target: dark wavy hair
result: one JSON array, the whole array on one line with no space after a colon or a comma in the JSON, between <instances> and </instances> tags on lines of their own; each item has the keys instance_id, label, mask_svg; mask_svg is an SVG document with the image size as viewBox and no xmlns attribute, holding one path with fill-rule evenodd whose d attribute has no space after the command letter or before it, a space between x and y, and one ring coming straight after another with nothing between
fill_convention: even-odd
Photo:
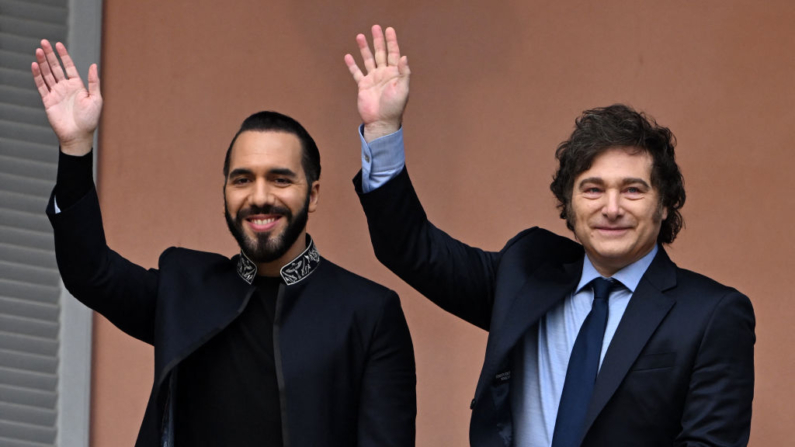
<instances>
[{"instance_id":1,"label":"dark wavy hair","mask_svg":"<svg viewBox=\"0 0 795 447\"><path fill-rule=\"evenodd\" d=\"M302 149L302 166L309 185L320 178L321 171L319 150L314 140L302 125L293 118L274 111L262 111L251 115L244 120L231 142L226 153L223 170L224 178L228 177L232 149L239 135L246 131L266 131L283 132L293 134L299 139Z\"/></svg>"},{"instance_id":2,"label":"dark wavy hair","mask_svg":"<svg viewBox=\"0 0 795 447\"><path fill-rule=\"evenodd\" d=\"M571 203L575 178L590 168L594 159L607 149L615 147L633 147L650 154L653 159L651 178L652 185L660 194L660 205L668 211L668 216L661 224L661 229L657 239L659 243L668 244L672 243L685 223L679 210L684 206L686 197L683 177L675 160L676 138L669 129L658 125L654 119L623 104L617 104L606 107L586 110L575 121L575 129L568 140L561 143L556 150L556 158L559 162L559 167L553 178L550 188L557 199L561 218L566 220L568 229L574 230Z\"/></svg>"}]
</instances>

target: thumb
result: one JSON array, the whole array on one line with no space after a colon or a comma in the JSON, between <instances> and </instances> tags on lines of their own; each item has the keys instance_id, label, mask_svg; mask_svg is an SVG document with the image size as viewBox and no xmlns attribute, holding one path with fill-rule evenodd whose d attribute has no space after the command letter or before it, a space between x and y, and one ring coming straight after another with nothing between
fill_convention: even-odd
<instances>
[{"instance_id":1,"label":"thumb","mask_svg":"<svg viewBox=\"0 0 795 447\"><path fill-rule=\"evenodd\" d=\"M398 72L403 76L407 76L411 74L408 64L407 56L402 56L398 64Z\"/></svg>"}]
</instances>

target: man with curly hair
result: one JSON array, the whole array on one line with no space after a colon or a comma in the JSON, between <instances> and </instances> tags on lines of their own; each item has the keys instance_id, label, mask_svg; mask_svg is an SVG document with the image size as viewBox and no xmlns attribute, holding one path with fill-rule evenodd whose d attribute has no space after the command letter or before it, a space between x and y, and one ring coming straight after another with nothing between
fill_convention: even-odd
<instances>
[{"instance_id":1,"label":"man with curly hair","mask_svg":"<svg viewBox=\"0 0 795 447\"><path fill-rule=\"evenodd\" d=\"M430 223L411 184L405 165L401 124L408 97L410 71L406 57L400 55L394 30L373 26L374 56L364 35L356 36L366 73L346 54L345 61L358 87L358 108L361 116L362 170L354 181L366 215L376 255L391 270L440 307L489 332L485 360L471 405L470 442L476 447L679 446L742 446L748 443L754 380L753 357L755 319L749 298L704 276L676 267L662 246L673 242L683 224L680 210L685 201L684 182L674 156L675 139L670 131L643 114L621 104L584 111L576 121L574 133L556 149L559 167L550 186L575 241L536 227L520 232L498 252L488 252L460 243Z\"/></svg>"}]
</instances>

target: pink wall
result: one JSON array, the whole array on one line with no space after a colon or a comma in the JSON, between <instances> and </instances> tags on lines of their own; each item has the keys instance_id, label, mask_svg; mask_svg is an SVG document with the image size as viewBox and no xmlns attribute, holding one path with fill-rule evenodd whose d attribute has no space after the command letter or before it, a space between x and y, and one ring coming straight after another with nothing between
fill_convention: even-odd
<instances>
[{"instance_id":1,"label":"pink wall","mask_svg":"<svg viewBox=\"0 0 795 447\"><path fill-rule=\"evenodd\" d=\"M224 151L241 120L254 111L270 108L294 116L308 128L321 147L323 172L319 211L311 217L309 227L325 257L399 291L414 339L418 373L418 446L466 445L470 402L484 353L486 333L440 311L385 270L373 257L362 213L350 182L359 164L355 87L341 58L355 49L354 36L376 22L397 27L402 49L412 62L412 95L404 127L411 174L433 222L470 244L496 250L518 231L537 224L567 235L548 188L555 165L553 150L571 131L574 118L584 109L623 101L646 111L676 132L688 193L684 214L688 226L669 251L676 263L734 286L750 296L757 312L757 379L752 446L788 445L794 416L795 388L788 372L795 363L795 305L788 285L795 238L789 224L795 217L795 195L791 193L795 112L795 4L789 1L660 2L408 1L385 6L370 2L140 0L133 2L106 2L102 69L105 110L100 139L99 185L109 243L133 262L155 267L159 253L171 244L232 255L237 249L223 224L221 169ZM126 336L98 316L95 334L92 445L133 445L152 381L152 349Z\"/></svg>"}]
</instances>

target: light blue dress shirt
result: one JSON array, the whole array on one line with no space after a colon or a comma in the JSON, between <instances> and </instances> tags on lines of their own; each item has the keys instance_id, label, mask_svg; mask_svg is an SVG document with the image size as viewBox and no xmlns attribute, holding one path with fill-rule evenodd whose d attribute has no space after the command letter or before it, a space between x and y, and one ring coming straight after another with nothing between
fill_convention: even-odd
<instances>
[{"instance_id":1,"label":"light blue dress shirt","mask_svg":"<svg viewBox=\"0 0 795 447\"><path fill-rule=\"evenodd\" d=\"M514 365L512 373L511 396L514 447L550 447L559 404L571 352L579 330L592 307L593 293L589 283L600 275L586 255L580 280L575 290L539 320L538 324L527 332L514 350ZM362 151L362 189L365 194L376 189L398 175L405 165L405 157L402 128L394 133L374 140L368 144L363 138L363 125L359 129ZM600 367L621 319L633 294L645 272L658 252L656 244L652 251L636 262L625 267L613 275L612 279L619 282L623 286L614 288L609 297L609 313L600 356Z\"/></svg>"}]
</instances>

